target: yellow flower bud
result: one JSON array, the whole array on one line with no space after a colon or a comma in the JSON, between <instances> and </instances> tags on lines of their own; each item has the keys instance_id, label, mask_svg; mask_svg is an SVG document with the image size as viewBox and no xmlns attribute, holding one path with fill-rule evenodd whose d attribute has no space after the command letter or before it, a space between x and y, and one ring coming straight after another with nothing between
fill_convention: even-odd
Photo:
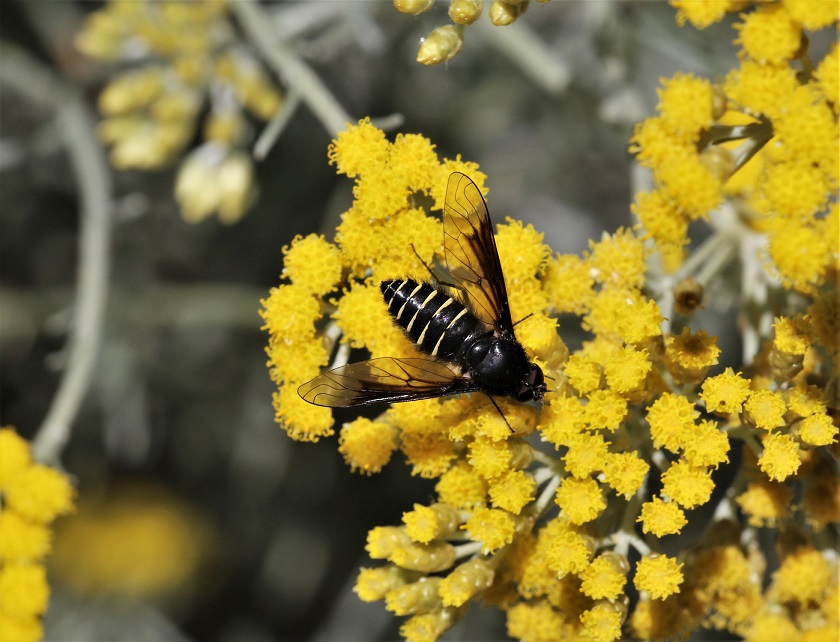
<instances>
[{"instance_id":1,"label":"yellow flower bud","mask_svg":"<svg viewBox=\"0 0 840 642\"><path fill-rule=\"evenodd\" d=\"M422 41L417 56L417 62L427 65L432 65L447 61L456 55L463 45L463 27L459 25L445 25L434 30Z\"/></svg>"},{"instance_id":2,"label":"yellow flower bud","mask_svg":"<svg viewBox=\"0 0 840 642\"><path fill-rule=\"evenodd\" d=\"M484 4L483 0L452 0L448 11L450 19L457 24L466 25L471 24L480 17Z\"/></svg>"},{"instance_id":3,"label":"yellow flower bud","mask_svg":"<svg viewBox=\"0 0 840 642\"><path fill-rule=\"evenodd\" d=\"M434 4L434 0L394 0L393 3L395 9L402 13L412 15L417 15L429 9Z\"/></svg>"}]
</instances>

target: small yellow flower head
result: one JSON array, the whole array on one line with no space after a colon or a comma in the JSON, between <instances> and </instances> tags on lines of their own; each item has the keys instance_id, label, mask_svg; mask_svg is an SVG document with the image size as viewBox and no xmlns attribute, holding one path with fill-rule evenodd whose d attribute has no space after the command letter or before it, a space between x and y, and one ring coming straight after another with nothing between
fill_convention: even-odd
<instances>
[{"instance_id":1,"label":"small yellow flower head","mask_svg":"<svg viewBox=\"0 0 840 642\"><path fill-rule=\"evenodd\" d=\"M780 393L768 390L760 390L751 395L744 405L744 415L747 420L757 427L769 431L780 426L784 425L784 417L786 410L786 405Z\"/></svg>"},{"instance_id":2,"label":"small yellow flower head","mask_svg":"<svg viewBox=\"0 0 840 642\"><path fill-rule=\"evenodd\" d=\"M49 593L49 588L44 567L40 565L36 565L20 563L6 563L0 569L0 612L16 618L23 619L40 616L46 609Z\"/></svg>"},{"instance_id":3,"label":"small yellow flower head","mask_svg":"<svg viewBox=\"0 0 840 642\"><path fill-rule=\"evenodd\" d=\"M16 561L29 561L40 560L48 554L51 548L51 535L49 530L44 524L32 522L9 510L2 510L0 514L0 564Z\"/></svg>"},{"instance_id":4,"label":"small yellow flower head","mask_svg":"<svg viewBox=\"0 0 840 642\"><path fill-rule=\"evenodd\" d=\"M758 461L759 468L773 481L783 481L798 470L801 464L801 458L795 440L790 435L778 433L771 433L762 441L764 449Z\"/></svg>"},{"instance_id":5,"label":"small yellow flower head","mask_svg":"<svg viewBox=\"0 0 840 642\"><path fill-rule=\"evenodd\" d=\"M573 476L579 478L585 478L603 469L605 465L608 453L608 445L604 438L601 434L580 433L568 443L568 450L563 458L567 471Z\"/></svg>"},{"instance_id":6,"label":"small yellow flower head","mask_svg":"<svg viewBox=\"0 0 840 642\"><path fill-rule=\"evenodd\" d=\"M836 251L836 243L827 237L818 222L803 225L795 221L785 220L776 223L769 236L768 253L783 281L790 287L809 293L813 292L814 288L822 284L830 264L832 253ZM791 190L807 189L809 194L813 194L815 189L825 189L821 187L805 187L791 185ZM806 201L802 198L795 207L800 208ZM813 172L809 169L803 168L805 175ZM793 173L787 173L785 180L792 177Z\"/></svg>"},{"instance_id":7,"label":"small yellow flower head","mask_svg":"<svg viewBox=\"0 0 840 642\"><path fill-rule=\"evenodd\" d=\"M355 284L337 302L336 310L333 314L333 318L339 325L350 340L350 345L355 348L367 348L375 357L384 356L417 356L401 331L392 322L378 284L361 285ZM412 353L405 354L393 353L397 346L405 346L401 351L412 350Z\"/></svg>"},{"instance_id":8,"label":"small yellow flower head","mask_svg":"<svg viewBox=\"0 0 840 642\"><path fill-rule=\"evenodd\" d=\"M598 603L590 609L583 612L580 617L584 630L589 637L596 642L609 642L621 638L621 628L627 610L618 604L603 601Z\"/></svg>"},{"instance_id":9,"label":"small yellow flower head","mask_svg":"<svg viewBox=\"0 0 840 642\"><path fill-rule=\"evenodd\" d=\"M456 624L466 613L466 607L459 608L451 607L445 607L428 613L415 615L405 622L399 629L399 634L406 639L406 642L426 642L436 640Z\"/></svg>"},{"instance_id":10,"label":"small yellow flower head","mask_svg":"<svg viewBox=\"0 0 840 642\"><path fill-rule=\"evenodd\" d=\"M35 617L29 617L23 618L10 616L0 611L0 630L5 640L13 640L17 642L38 642L43 639L43 628L40 619Z\"/></svg>"},{"instance_id":11,"label":"small yellow flower head","mask_svg":"<svg viewBox=\"0 0 840 642\"><path fill-rule=\"evenodd\" d=\"M585 414L587 426L592 429L604 429L610 431L617 430L628 413L628 403L626 399L616 392L609 390L597 390L589 395L588 402L585 408Z\"/></svg>"},{"instance_id":12,"label":"small yellow flower head","mask_svg":"<svg viewBox=\"0 0 840 642\"><path fill-rule=\"evenodd\" d=\"M783 106L790 102L798 85L794 70L789 65L778 65L762 64L745 58L742 62L740 69L732 70L727 76L724 83L724 90L728 97L745 108L752 115L764 114L772 118L783 112Z\"/></svg>"},{"instance_id":13,"label":"small yellow flower head","mask_svg":"<svg viewBox=\"0 0 840 642\"><path fill-rule=\"evenodd\" d=\"M364 171L383 166L387 163L390 150L390 144L386 137L384 132L372 124L369 117L360 120L356 125L349 125L346 130L339 132L328 148L328 157L330 165L336 165L337 173L346 175L351 178L357 177Z\"/></svg>"},{"instance_id":14,"label":"small yellow flower head","mask_svg":"<svg viewBox=\"0 0 840 642\"><path fill-rule=\"evenodd\" d=\"M421 543L428 543L436 539L443 539L457 532L460 525L460 519L457 509L453 506L441 503L435 503L428 507L418 504L414 504L414 510L403 513L402 519L406 527L406 532L412 540Z\"/></svg>"},{"instance_id":15,"label":"small yellow flower head","mask_svg":"<svg viewBox=\"0 0 840 642\"><path fill-rule=\"evenodd\" d=\"M284 257L284 267L282 276L287 277L294 283L309 289L311 293L317 296L322 296L333 290L340 278L342 267L338 248L325 240L323 236L313 234L304 238L299 235L293 239L291 246L284 246L282 250Z\"/></svg>"},{"instance_id":16,"label":"small yellow flower head","mask_svg":"<svg viewBox=\"0 0 840 642\"><path fill-rule=\"evenodd\" d=\"M682 153L668 160L662 165L654 168L654 173L657 180L663 187L670 198L682 209L691 220L706 216L721 203L723 197L721 178L715 175L697 155L692 153Z\"/></svg>"},{"instance_id":17,"label":"small yellow flower head","mask_svg":"<svg viewBox=\"0 0 840 642\"><path fill-rule=\"evenodd\" d=\"M385 603L386 609L399 616L403 616L418 613L425 613L441 607L441 599L438 591L441 581L440 577L421 577L417 581L394 588L385 595Z\"/></svg>"},{"instance_id":18,"label":"small yellow flower head","mask_svg":"<svg viewBox=\"0 0 840 642\"><path fill-rule=\"evenodd\" d=\"M815 2L812 0L783 0L782 3L791 15L793 19L802 25L802 27L808 30L818 30L837 22L840 17L838 14L838 9L834 2L828 1Z\"/></svg>"},{"instance_id":19,"label":"small yellow flower head","mask_svg":"<svg viewBox=\"0 0 840 642\"><path fill-rule=\"evenodd\" d=\"M686 22L690 22L696 28L703 29L721 20L727 12L735 10L738 4L727 0L669 0L669 4L678 9L677 16L677 22L680 26L684 26Z\"/></svg>"},{"instance_id":20,"label":"small yellow flower head","mask_svg":"<svg viewBox=\"0 0 840 642\"><path fill-rule=\"evenodd\" d=\"M680 451L688 437L688 432L694 429L694 420L700 415L693 405L687 398L671 393L665 393L648 408L647 420L649 424L654 447L659 448L665 448L675 453Z\"/></svg>"},{"instance_id":21,"label":"small yellow flower head","mask_svg":"<svg viewBox=\"0 0 840 642\"><path fill-rule=\"evenodd\" d=\"M454 450L454 444L449 439L446 433L438 431L407 431L403 429L400 442L400 448L408 461L413 466L412 474L425 478L439 477L450 468L452 460L456 457Z\"/></svg>"},{"instance_id":22,"label":"small yellow flower head","mask_svg":"<svg viewBox=\"0 0 840 642\"><path fill-rule=\"evenodd\" d=\"M805 444L812 446L826 446L837 442L838 427L834 425L831 417L824 413L818 413L809 416L794 424L794 430L801 441Z\"/></svg>"},{"instance_id":23,"label":"small yellow flower head","mask_svg":"<svg viewBox=\"0 0 840 642\"><path fill-rule=\"evenodd\" d=\"M75 492L65 476L53 469L40 465L33 465L20 472L5 485L4 501L5 507L32 522L45 524L50 522L60 515L66 514L72 511Z\"/></svg>"},{"instance_id":24,"label":"small yellow flower head","mask_svg":"<svg viewBox=\"0 0 840 642\"><path fill-rule=\"evenodd\" d=\"M840 76L840 43L835 42L831 50L823 59L818 66L814 74L819 84L820 89L825 96L827 100L836 105L840 104L840 87L836 79Z\"/></svg>"},{"instance_id":25,"label":"small yellow flower head","mask_svg":"<svg viewBox=\"0 0 840 642\"><path fill-rule=\"evenodd\" d=\"M577 479L573 477L565 477L556 491L555 502L560 508L562 516L574 525L580 525L595 519L603 512L608 504L597 481L591 478Z\"/></svg>"},{"instance_id":26,"label":"small yellow flower head","mask_svg":"<svg viewBox=\"0 0 840 642\"><path fill-rule=\"evenodd\" d=\"M487 494L487 482L474 468L465 461L461 460L444 473L436 485L435 490L441 502L463 509L468 510L484 504Z\"/></svg>"},{"instance_id":27,"label":"small yellow flower head","mask_svg":"<svg viewBox=\"0 0 840 642\"><path fill-rule=\"evenodd\" d=\"M647 350L640 350L630 346L622 346L605 361L603 365L605 377L610 388L617 393L624 394L631 393L639 388L645 380L652 367Z\"/></svg>"},{"instance_id":28,"label":"small yellow flower head","mask_svg":"<svg viewBox=\"0 0 840 642\"><path fill-rule=\"evenodd\" d=\"M789 616L778 613L763 610L754 615L750 625L745 634L746 640L753 642L759 642L765 640L798 640L802 639L801 634L795 623L791 620Z\"/></svg>"},{"instance_id":29,"label":"small yellow flower head","mask_svg":"<svg viewBox=\"0 0 840 642\"><path fill-rule=\"evenodd\" d=\"M714 487L714 483L711 478L711 472L703 468L694 467L687 462L680 460L672 464L666 472L662 474L662 493L681 506L688 509L694 508L709 501Z\"/></svg>"},{"instance_id":30,"label":"small yellow flower head","mask_svg":"<svg viewBox=\"0 0 840 642\"><path fill-rule=\"evenodd\" d=\"M292 439L299 441L316 442L322 438L332 436L334 433L332 413L330 409L312 405L301 399L297 391L298 383L285 383L273 396L273 403L275 410L275 419Z\"/></svg>"},{"instance_id":31,"label":"small yellow flower head","mask_svg":"<svg viewBox=\"0 0 840 642\"><path fill-rule=\"evenodd\" d=\"M559 313L565 312L579 314L584 312L594 294L593 289L594 280L588 263L575 255L559 255L548 261L543 282L544 289L554 310Z\"/></svg>"},{"instance_id":32,"label":"small yellow flower head","mask_svg":"<svg viewBox=\"0 0 840 642\"><path fill-rule=\"evenodd\" d=\"M564 366L564 371L569 380L569 382L576 390L579 394L586 395L599 388L601 383L602 371L601 367L588 356L581 354L572 354L568 359Z\"/></svg>"},{"instance_id":33,"label":"small yellow flower head","mask_svg":"<svg viewBox=\"0 0 840 642\"><path fill-rule=\"evenodd\" d=\"M698 467L711 467L716 468L720 464L729 461L728 453L730 448L730 444L727 433L719 429L717 422L709 420L703 420L696 426L688 430L685 436L683 451L683 458L692 465Z\"/></svg>"},{"instance_id":34,"label":"small yellow flower head","mask_svg":"<svg viewBox=\"0 0 840 642\"><path fill-rule=\"evenodd\" d=\"M426 65L432 65L447 61L454 57L461 49L464 41L462 25L445 25L435 29L426 37L422 41L416 57L417 62Z\"/></svg>"},{"instance_id":35,"label":"small yellow flower head","mask_svg":"<svg viewBox=\"0 0 840 642\"><path fill-rule=\"evenodd\" d=\"M840 338L840 301L835 290L820 295L809 308L807 312L811 320L811 327L817 341L830 351L837 351Z\"/></svg>"},{"instance_id":36,"label":"small yellow flower head","mask_svg":"<svg viewBox=\"0 0 840 642\"><path fill-rule=\"evenodd\" d=\"M353 589L362 601L371 602L382 600L388 592L406 584L411 578L411 573L392 565L387 565L375 568L361 568Z\"/></svg>"},{"instance_id":37,"label":"small yellow flower head","mask_svg":"<svg viewBox=\"0 0 840 642\"><path fill-rule=\"evenodd\" d=\"M474 558L454 568L449 575L441 581L439 592L444 606L461 606L491 586L495 577L495 573L486 560L479 558Z\"/></svg>"},{"instance_id":38,"label":"small yellow flower head","mask_svg":"<svg viewBox=\"0 0 840 642\"><path fill-rule=\"evenodd\" d=\"M411 542L404 546L397 546L387 558L392 563L404 569L426 573L435 573L450 568L454 562L457 556L455 548L447 542L435 541L429 544L422 544Z\"/></svg>"},{"instance_id":39,"label":"small yellow flower head","mask_svg":"<svg viewBox=\"0 0 840 642\"><path fill-rule=\"evenodd\" d=\"M743 404L750 395L750 380L742 377L740 373L735 374L731 368L727 368L722 374L706 379L703 383L700 398L705 402L707 411L728 415L741 412Z\"/></svg>"},{"instance_id":40,"label":"small yellow flower head","mask_svg":"<svg viewBox=\"0 0 840 642\"><path fill-rule=\"evenodd\" d=\"M826 413L826 405L823 396L823 392L819 387L800 382L796 386L785 391L784 396L788 409L789 416L795 418L801 418L810 416L814 414L822 413Z\"/></svg>"},{"instance_id":41,"label":"small yellow flower head","mask_svg":"<svg viewBox=\"0 0 840 642\"><path fill-rule=\"evenodd\" d=\"M688 328L684 328L680 336L670 336L666 340L665 365L678 382L696 383L703 379L711 366L717 364L720 351L716 344L716 337L710 336L703 330L696 333L691 333Z\"/></svg>"},{"instance_id":42,"label":"small yellow flower head","mask_svg":"<svg viewBox=\"0 0 840 642\"><path fill-rule=\"evenodd\" d=\"M775 332L773 342L774 348L782 352L793 355L803 356L810 344L810 333L808 327L808 319L802 315L797 315L793 317L785 317L777 318L773 327Z\"/></svg>"},{"instance_id":43,"label":"small yellow flower head","mask_svg":"<svg viewBox=\"0 0 840 642\"><path fill-rule=\"evenodd\" d=\"M539 600L532 602L520 602L513 606L507 613L507 632L510 637L517 639L549 642L553 640L571 639L575 636L575 631L561 614L552 607L547 601Z\"/></svg>"},{"instance_id":44,"label":"small yellow flower head","mask_svg":"<svg viewBox=\"0 0 840 642\"><path fill-rule=\"evenodd\" d=\"M176 177L175 196L180 206L183 218L189 223L198 223L217 211L220 222L226 224L236 223L242 216L254 200L254 168L250 157L243 153L235 151L222 144L210 141L190 152L182 164Z\"/></svg>"},{"instance_id":45,"label":"small yellow flower head","mask_svg":"<svg viewBox=\"0 0 840 642\"><path fill-rule=\"evenodd\" d=\"M397 446L395 429L387 424L361 417L341 427L339 439L339 451L353 472L358 472L368 475L379 472L388 462Z\"/></svg>"},{"instance_id":46,"label":"small yellow flower head","mask_svg":"<svg viewBox=\"0 0 840 642\"><path fill-rule=\"evenodd\" d=\"M792 495L791 490L784 485L764 480L757 480L748 484L746 490L736 498L736 502L747 516L750 526L757 527L774 527L781 520L789 516L789 505Z\"/></svg>"},{"instance_id":47,"label":"small yellow flower head","mask_svg":"<svg viewBox=\"0 0 840 642\"><path fill-rule=\"evenodd\" d=\"M637 216L644 231L644 238L652 238L655 242L663 257L669 259L664 266L671 273L682 263L683 248L688 242L688 228L689 220L687 215L668 194L666 190L660 188L649 192L640 192L636 194L636 200L631 206L631 211Z\"/></svg>"},{"instance_id":48,"label":"small yellow flower head","mask_svg":"<svg viewBox=\"0 0 840 642\"><path fill-rule=\"evenodd\" d=\"M684 512L675 502L665 502L654 496L651 501L643 504L637 521L643 524L642 528L644 533L651 533L656 537L660 538L664 536L679 533L687 523Z\"/></svg>"},{"instance_id":49,"label":"small yellow flower head","mask_svg":"<svg viewBox=\"0 0 840 642\"><path fill-rule=\"evenodd\" d=\"M468 532L471 540L482 543L482 553L486 555L495 551L512 541L516 528L516 522L511 514L503 510L476 507L467 522L460 527Z\"/></svg>"},{"instance_id":50,"label":"small yellow flower head","mask_svg":"<svg viewBox=\"0 0 840 642\"><path fill-rule=\"evenodd\" d=\"M799 548L784 558L778 571L773 574L770 592L777 595L782 602L794 602L802 608L812 601L819 601L828 589L833 579L836 584L837 572L836 559L833 563L818 551L806 546Z\"/></svg>"},{"instance_id":51,"label":"small yellow flower head","mask_svg":"<svg viewBox=\"0 0 840 642\"><path fill-rule=\"evenodd\" d=\"M572 529L567 521L559 517L547 523L540 531L540 541L544 542L547 563L550 569L563 575L570 573L579 573L590 563L594 549L594 541L589 537L581 534Z\"/></svg>"},{"instance_id":52,"label":"small yellow flower head","mask_svg":"<svg viewBox=\"0 0 840 642\"><path fill-rule=\"evenodd\" d=\"M17 477L27 468L31 465L31 456L28 442L17 434L11 426L0 428L0 464L0 490L5 490L8 484Z\"/></svg>"},{"instance_id":53,"label":"small yellow flower head","mask_svg":"<svg viewBox=\"0 0 840 642\"><path fill-rule=\"evenodd\" d=\"M628 344L638 345L661 336L662 332L661 325L663 320L659 306L654 300L647 300L635 293L628 298L625 306L618 311L616 319L616 329L623 340Z\"/></svg>"},{"instance_id":54,"label":"small yellow flower head","mask_svg":"<svg viewBox=\"0 0 840 642\"><path fill-rule=\"evenodd\" d=\"M627 580L626 576L629 568L626 558L610 551L606 551L597 556L579 575L582 582L581 591L586 595L594 599L602 599L615 600L622 594Z\"/></svg>"},{"instance_id":55,"label":"small yellow flower head","mask_svg":"<svg viewBox=\"0 0 840 642\"><path fill-rule=\"evenodd\" d=\"M642 485L649 469L649 465L634 453L608 453L603 469L605 482L619 494L627 498L635 494Z\"/></svg>"},{"instance_id":56,"label":"small yellow flower head","mask_svg":"<svg viewBox=\"0 0 840 642\"><path fill-rule=\"evenodd\" d=\"M613 234L603 233L602 238L599 242L589 241L590 248L588 260L596 281L606 286L612 286L629 289L639 288L644 284L645 264L646 253L643 243L633 235L631 230L620 228Z\"/></svg>"},{"instance_id":57,"label":"small yellow flower head","mask_svg":"<svg viewBox=\"0 0 840 642\"><path fill-rule=\"evenodd\" d=\"M662 79L662 87L658 90L659 100L658 110L661 114L665 126L682 140L694 142L698 139L701 131L708 128L713 122L713 93L711 84L705 79L695 77L691 74L676 73L671 79Z\"/></svg>"},{"instance_id":58,"label":"small yellow flower head","mask_svg":"<svg viewBox=\"0 0 840 642\"><path fill-rule=\"evenodd\" d=\"M755 60L763 63L778 64L783 63L795 55L800 46L802 35L800 27L782 4L761 5L751 12L742 16L744 21L734 27L740 32L736 43L741 45L745 53Z\"/></svg>"},{"instance_id":59,"label":"small yellow flower head","mask_svg":"<svg viewBox=\"0 0 840 642\"><path fill-rule=\"evenodd\" d=\"M678 563L675 559L662 555L655 556L645 556L637 563L634 584L641 591L645 591L654 599L663 599L680 591L680 586L684 579L681 570L684 564Z\"/></svg>"},{"instance_id":60,"label":"small yellow flower head","mask_svg":"<svg viewBox=\"0 0 840 642\"><path fill-rule=\"evenodd\" d=\"M531 475L521 470L511 470L490 482L489 495L493 506L507 511L518 516L524 507L534 500L536 488L536 483Z\"/></svg>"}]
</instances>

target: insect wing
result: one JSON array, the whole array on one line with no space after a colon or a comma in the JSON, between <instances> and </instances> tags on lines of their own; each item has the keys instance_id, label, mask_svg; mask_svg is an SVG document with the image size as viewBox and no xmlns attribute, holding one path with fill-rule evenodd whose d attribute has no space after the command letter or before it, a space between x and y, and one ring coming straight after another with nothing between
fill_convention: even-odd
<instances>
[{"instance_id":1,"label":"insect wing","mask_svg":"<svg viewBox=\"0 0 840 642\"><path fill-rule=\"evenodd\" d=\"M418 358L401 359L386 357L346 365L323 373L298 389L299 395L306 401L319 406L336 407L354 407L380 402L394 402L424 399L476 390L474 385L441 362Z\"/></svg>"},{"instance_id":2,"label":"insect wing","mask_svg":"<svg viewBox=\"0 0 840 642\"><path fill-rule=\"evenodd\" d=\"M466 175L457 172L450 175L447 187L444 210L444 247L447 267L454 281L467 295L469 307L480 319L503 334L513 334L513 328L504 279L487 207L483 197L475 183Z\"/></svg>"}]
</instances>

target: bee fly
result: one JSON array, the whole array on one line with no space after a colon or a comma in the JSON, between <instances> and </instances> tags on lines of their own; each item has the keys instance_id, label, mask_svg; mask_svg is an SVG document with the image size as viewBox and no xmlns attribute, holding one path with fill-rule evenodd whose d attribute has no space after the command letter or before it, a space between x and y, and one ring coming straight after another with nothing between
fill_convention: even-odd
<instances>
[{"instance_id":1,"label":"bee fly","mask_svg":"<svg viewBox=\"0 0 840 642\"><path fill-rule=\"evenodd\" d=\"M381 289L393 320L428 358L379 358L346 365L323 373L298 388L299 396L312 404L331 407L352 407L381 402L385 403L418 400L477 391L485 392L494 404L493 396L510 396L520 401L541 400L546 391L543 374L539 366L530 361L515 336L503 274L485 201L475 183L463 173L453 173L448 180L444 209L444 254L447 269L460 296L452 296L441 283L418 282L412 279L383 280Z\"/></svg>"}]
</instances>

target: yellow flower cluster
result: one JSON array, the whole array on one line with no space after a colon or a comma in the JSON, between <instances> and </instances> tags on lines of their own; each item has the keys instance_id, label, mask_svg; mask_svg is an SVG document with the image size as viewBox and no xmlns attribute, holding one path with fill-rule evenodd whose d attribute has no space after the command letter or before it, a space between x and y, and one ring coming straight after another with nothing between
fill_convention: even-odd
<instances>
[{"instance_id":1,"label":"yellow flower cluster","mask_svg":"<svg viewBox=\"0 0 840 642\"><path fill-rule=\"evenodd\" d=\"M681 24L687 21L702 28L721 19L726 11L743 11L735 27L740 51L740 67L731 71L719 86L685 73L663 81L657 116L638 125L630 146L642 165L652 170L657 189L639 194L633 208L646 235L656 243L668 272L678 269L684 260L690 221L707 216L728 198L742 225L766 236L765 256L773 274L787 286L813 295L837 265L840 216L835 196L840 178L838 111L840 96L837 42L823 60L814 63L809 57L807 32L837 24L838 9L834 0L784 0L774 3L749 3L712 0L673 1Z\"/></svg>"},{"instance_id":2,"label":"yellow flower cluster","mask_svg":"<svg viewBox=\"0 0 840 642\"><path fill-rule=\"evenodd\" d=\"M480 18L484 7L484 0L449 0L448 14L452 24L437 27L422 40L416 58L420 64L433 65L448 61L460 51L464 43L464 29ZM505 26L513 24L527 10L530 0L492 0L488 12L489 19L495 26ZM394 7L403 14L418 15L432 8L435 0L393 0ZM537 2L545 3L550 0L537 0Z\"/></svg>"},{"instance_id":3,"label":"yellow flower cluster","mask_svg":"<svg viewBox=\"0 0 840 642\"><path fill-rule=\"evenodd\" d=\"M691 306L666 319L645 272L650 255L643 240L624 228L593 242L582 255L553 255L536 229L509 218L494 229L518 339L547 376L550 389L539 407L477 393L394 405L373 418L359 418L340 427L339 450L353 471L376 474L400 451L415 474L436 480L434 501L404 513L401 526L378 526L369 532L367 551L383 565L362 570L354 588L363 601L381 601L396 615L408 617L400 632L411 641L436 639L463 617L469 604L479 602L505 610L509 635L528 640L590 639L608 642L629 632L641 638L672 638L706 625L744 634L763 626L762 615L804 607L781 589L786 574L763 592L759 580L760 552L742 549L741 530L800 520L802 529L822 530L838 520L838 480L824 451L836 445L838 431L826 401L830 375L836 371L837 290L828 290L803 309L767 322L747 375L729 368L708 376L724 357L716 337L689 326ZM363 349L375 357L422 357L391 320L378 286L381 280L406 276L429 281L426 265L443 263L442 225L431 213L442 209L446 182L451 171L469 173L483 193L485 178L475 165L461 160L439 160L432 144L420 135L399 135L392 142L366 118L339 135L329 149L330 162L355 181L353 206L343 214L333 243L319 236L297 237L285 251L285 280L262 303L278 422L295 439L314 441L333 433L331 411L301 401L295 389L319 373L335 353L334 365L348 362L350 349ZM669 105L644 135L665 132L682 140L672 153L706 168L690 151L714 118L715 91L687 76L662 93L707 98L704 114ZM715 470L738 460L742 468L724 499L726 508L697 545L671 556L660 553L658 539L696 529L688 511L711 502L716 486ZM834 623L825 607L837 584L832 560L820 554L801 558L827 576L806 606L812 619L795 623L799 631L819 630ZM668 189L679 189L698 218L705 206L726 197L722 187L698 191L669 173ZM572 352L558 335L558 315L575 316L589 337ZM631 613L627 582L640 591L641 599ZM631 546L642 554L635 566L628 561ZM744 526L726 520L740 508ZM797 293L789 309L803 302Z\"/></svg>"},{"instance_id":4,"label":"yellow flower cluster","mask_svg":"<svg viewBox=\"0 0 840 642\"><path fill-rule=\"evenodd\" d=\"M265 122L279 110L282 96L253 56L234 42L225 0L203 0L187 3L177 0L138 2L131 0L110 0L102 9L92 12L76 38L76 46L85 54L100 61L123 64L130 61L131 67L114 75L99 95L99 107L104 117L98 135L111 147L111 161L117 169L155 170L176 162L194 137L201 113L208 112L201 133L204 142L187 154L180 167L174 192L186 222L199 222L215 212L223 223L236 223L254 200L253 163L244 148L248 140L247 110L254 117Z\"/></svg>"},{"instance_id":5,"label":"yellow flower cluster","mask_svg":"<svg viewBox=\"0 0 840 642\"><path fill-rule=\"evenodd\" d=\"M47 607L49 592L44 561L52 547L51 524L57 517L73 511L74 491L66 477L52 468L32 462L29 444L10 427L0 428L0 640L12 640L23 642L39 640L42 636L41 618Z\"/></svg>"}]
</instances>

